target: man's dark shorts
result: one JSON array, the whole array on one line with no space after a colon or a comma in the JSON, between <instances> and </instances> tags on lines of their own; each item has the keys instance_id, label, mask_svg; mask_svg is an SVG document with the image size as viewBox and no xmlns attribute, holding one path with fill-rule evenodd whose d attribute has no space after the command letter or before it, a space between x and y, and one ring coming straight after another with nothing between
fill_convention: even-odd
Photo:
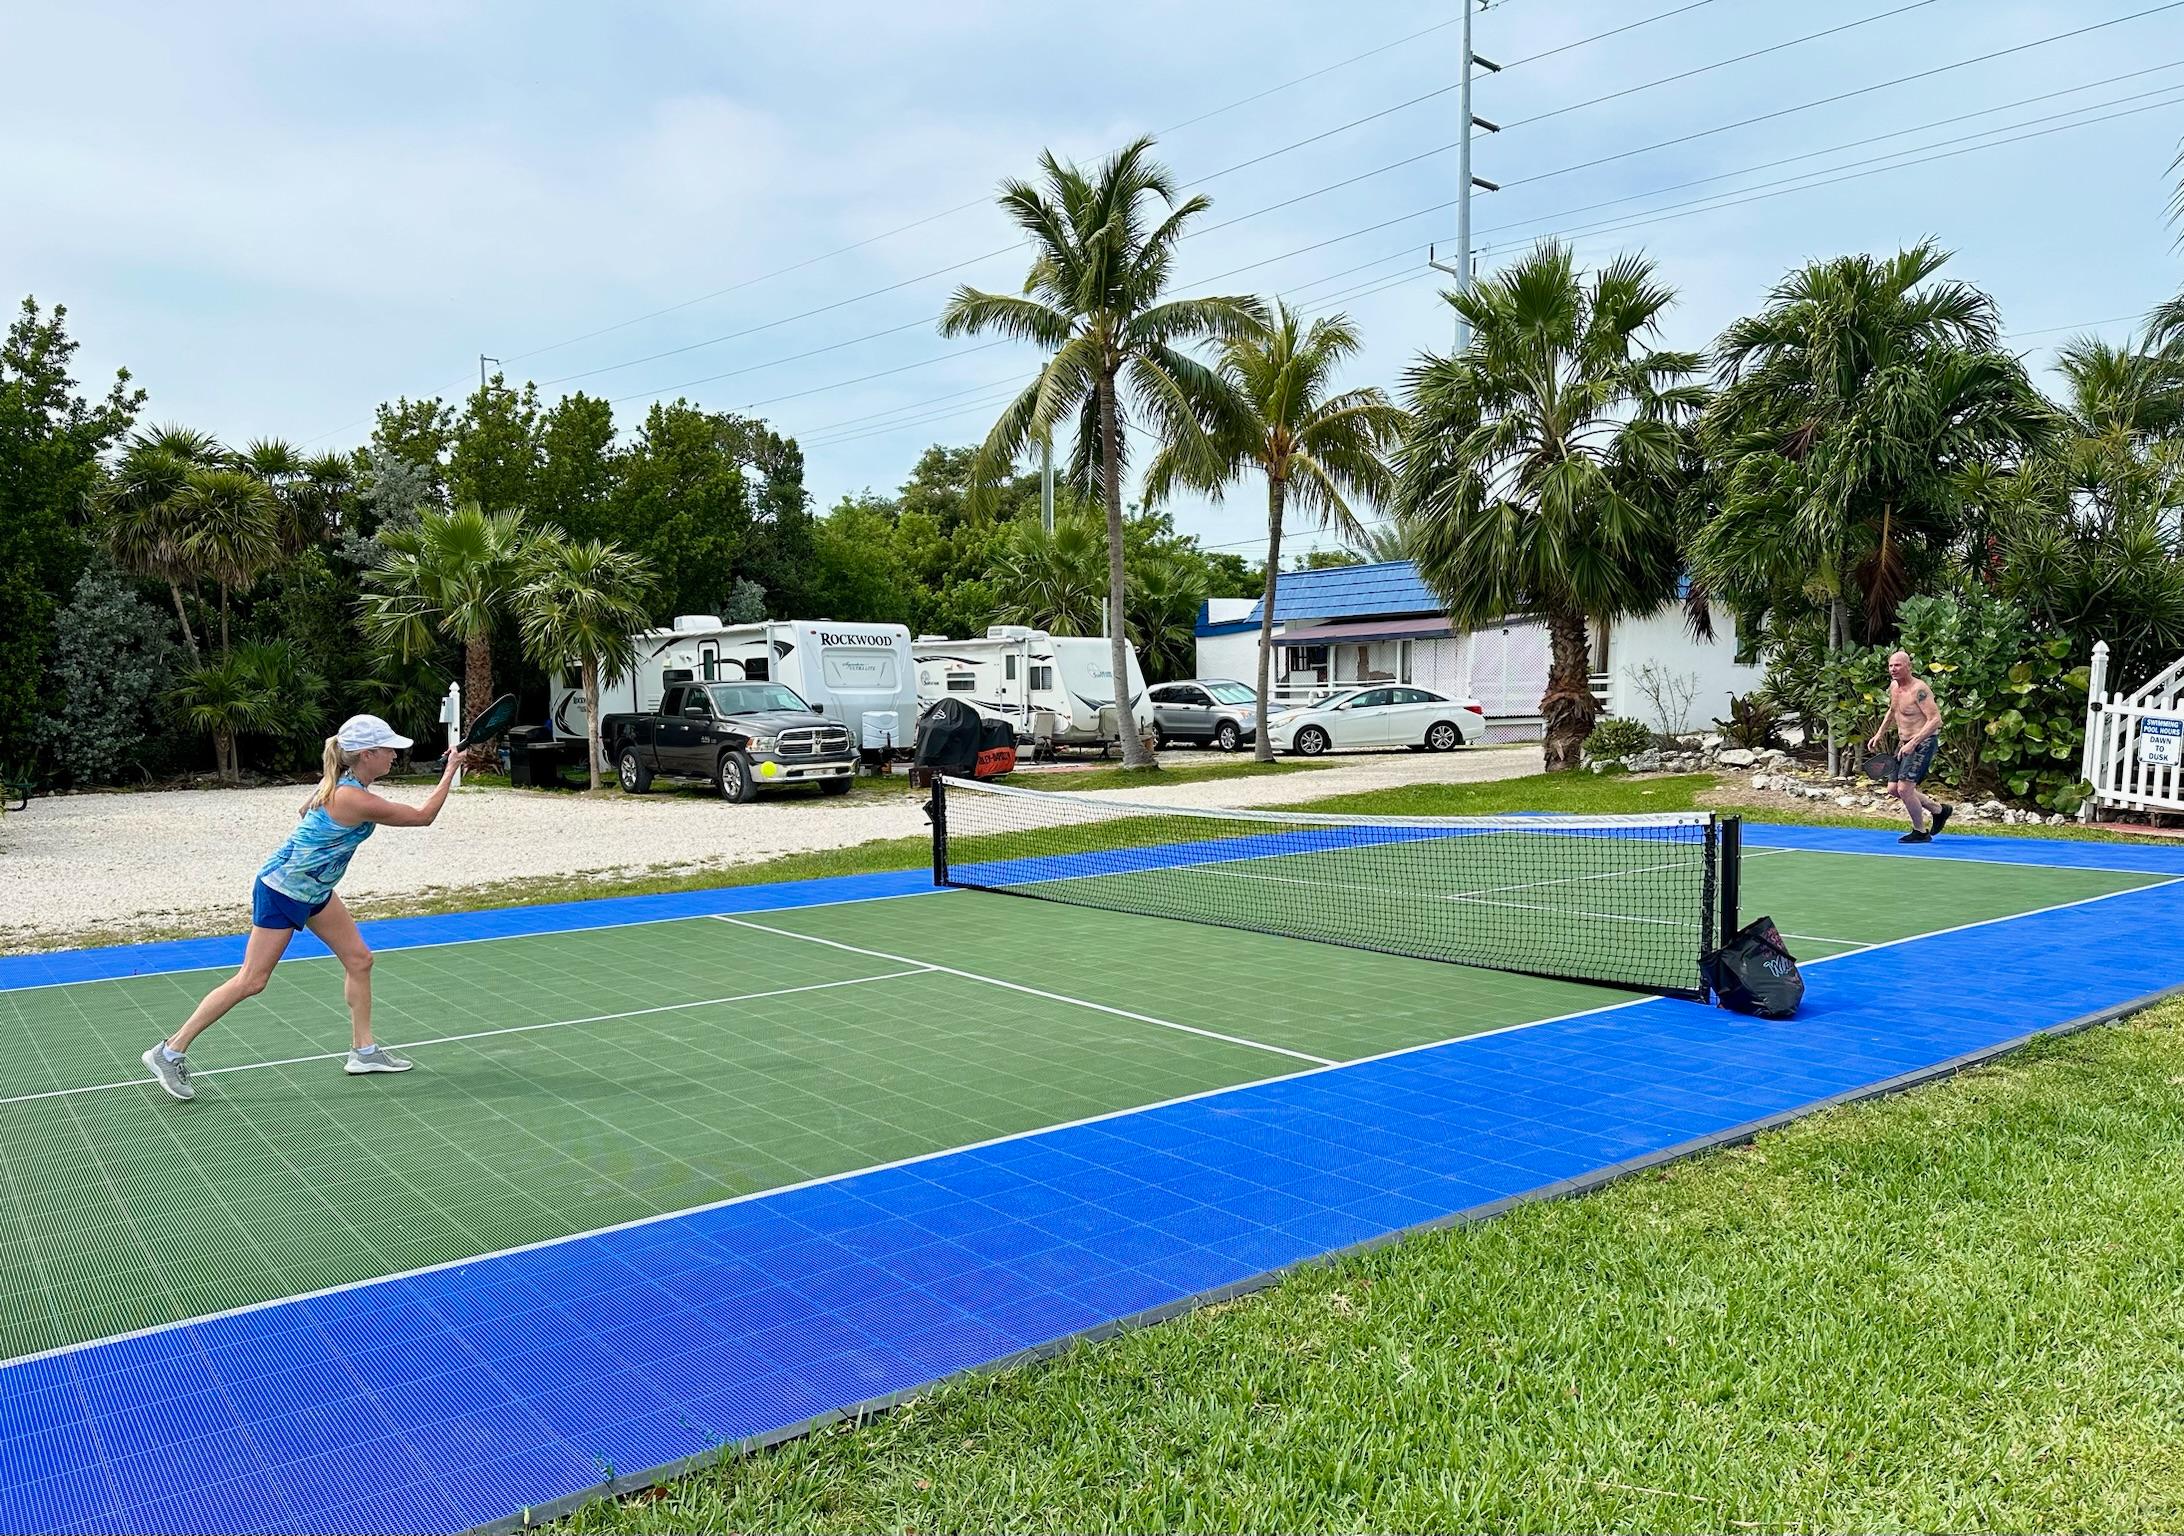
<instances>
[{"instance_id":1,"label":"man's dark shorts","mask_svg":"<svg viewBox=\"0 0 2184 1536\"><path fill-rule=\"evenodd\" d=\"M1936 737L1929 737L1917 745L1899 754L1897 770L1893 776L1895 782L1922 783L1931 770L1938 744Z\"/></svg>"}]
</instances>

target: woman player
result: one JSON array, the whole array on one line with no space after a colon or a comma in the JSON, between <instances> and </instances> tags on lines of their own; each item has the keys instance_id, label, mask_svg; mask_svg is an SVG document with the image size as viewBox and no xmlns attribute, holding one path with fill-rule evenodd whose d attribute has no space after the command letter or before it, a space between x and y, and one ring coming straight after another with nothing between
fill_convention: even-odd
<instances>
[{"instance_id":1,"label":"woman player","mask_svg":"<svg viewBox=\"0 0 2184 1536\"><path fill-rule=\"evenodd\" d=\"M409 1070L414 1063L374 1043L371 1026L371 952L335 889L357 847L380 825L411 827L432 825L443 807L461 756L452 752L439 784L420 806L393 802L374 795L369 787L390 772L397 751L413 744L374 715L349 718L325 744L323 778L303 807L301 823L261 869L253 889L253 923L239 973L210 992L173 1036L149 1049L141 1059L170 1096L186 1101L194 1096L185 1054L194 1039L238 1003L263 991L296 930L308 929L331 949L344 968L344 994L352 1021L352 1043L343 1070L352 1075Z\"/></svg>"}]
</instances>

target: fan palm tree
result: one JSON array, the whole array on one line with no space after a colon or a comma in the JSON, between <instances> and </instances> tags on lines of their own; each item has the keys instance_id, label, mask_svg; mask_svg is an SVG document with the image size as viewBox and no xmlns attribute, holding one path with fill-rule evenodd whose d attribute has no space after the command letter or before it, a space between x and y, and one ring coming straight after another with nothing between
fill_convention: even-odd
<instances>
[{"instance_id":1,"label":"fan palm tree","mask_svg":"<svg viewBox=\"0 0 2184 1536\"><path fill-rule=\"evenodd\" d=\"M2021 455L2051 439L2055 418L2014 359L1998 349L1998 318L1991 298L1960 281L1932 281L1949 256L1928 241L1885 260L1860 255L1807 265L1777 285L1765 310L1731 324L1715 346L1720 392L1707 412L1703 435L1724 482L1720 506L1691 541L1692 570L1711 589L1738 594L1748 612L1817 600L1826 606L1831 654L1849 640L1849 599L1856 596L1869 639L1885 633L1923 566L1935 565L1964 530L1962 487L1971 466ZM1838 763L1830 724L1830 769Z\"/></svg>"},{"instance_id":2,"label":"fan palm tree","mask_svg":"<svg viewBox=\"0 0 2184 1536\"><path fill-rule=\"evenodd\" d=\"M1268 725L1277 581L1286 516L1292 508L1313 516L1322 528L1332 524L1347 541L1363 537L1353 501L1389 502L1395 485L1386 456L1400 438L1405 416L1378 387L1331 393L1334 373L1359 347L1358 331L1345 315L1325 316L1306 325L1283 303L1267 328L1230 337L1221 348L1217 371L1241 407L1224 423L1215 460L1171 442L1157 454L1148 472L1145 497L1153 504L1186 483L1217 497L1228 483L1254 471L1265 478L1268 498L1268 538L1258 655L1257 758L1273 761Z\"/></svg>"},{"instance_id":3,"label":"fan palm tree","mask_svg":"<svg viewBox=\"0 0 2184 1536\"><path fill-rule=\"evenodd\" d=\"M248 589L282 554L281 508L275 493L251 471L228 468L191 469L168 504L176 528L180 531L183 556L193 573L218 583L220 652L225 657L230 651L229 615L231 592Z\"/></svg>"},{"instance_id":4,"label":"fan palm tree","mask_svg":"<svg viewBox=\"0 0 2184 1536\"><path fill-rule=\"evenodd\" d=\"M602 541L577 541L550 534L534 538L528 546L524 581L514 594L513 605L527 656L550 673L569 668L579 669L585 704L591 790L600 789L604 764L600 727L600 680L603 670L610 675L630 670L636 657L635 634L645 627L653 573L643 558Z\"/></svg>"},{"instance_id":5,"label":"fan palm tree","mask_svg":"<svg viewBox=\"0 0 2184 1536\"><path fill-rule=\"evenodd\" d=\"M218 774L228 783L240 780L237 736L244 731L274 731L283 724L279 680L268 672L264 658L248 648L227 654L211 662L186 669L171 696L188 724L213 736Z\"/></svg>"},{"instance_id":6,"label":"fan palm tree","mask_svg":"<svg viewBox=\"0 0 2184 1536\"><path fill-rule=\"evenodd\" d=\"M1478 627L1517 613L1540 613L1549 631L1552 664L1541 704L1548 769L1574 769L1599 708L1589 686L1589 621L1650 612L1674 593L1677 568L1675 497L1686 421L1704 404L1696 354L1654 348L1652 337L1673 296L1641 254L1622 255L1588 278L1579 272L1567 247L1548 241L1503 272L1447 299L1470 324L1474 339L1460 354L1424 357L1406 377L1412 424L1397 457L1396 515L1421 576L1461 626Z\"/></svg>"},{"instance_id":7,"label":"fan palm tree","mask_svg":"<svg viewBox=\"0 0 2184 1536\"><path fill-rule=\"evenodd\" d=\"M224 451L212 436L174 425L134 433L95 500L105 544L120 569L163 583L169 590L188 661L194 668L203 658L182 594L183 584L195 582L199 572L187 552L188 528L178 520L174 503L193 471L218 464Z\"/></svg>"},{"instance_id":8,"label":"fan palm tree","mask_svg":"<svg viewBox=\"0 0 2184 1536\"><path fill-rule=\"evenodd\" d=\"M460 640L465 650L465 728L493 698L491 631L495 618L506 610L528 574L524 553L532 532L519 512L486 513L470 502L450 511L425 513L416 525L382 532L378 560L364 575L363 616L365 631L376 643L405 660L429 650L437 639ZM490 766L491 757L482 750L473 758L476 767Z\"/></svg>"},{"instance_id":9,"label":"fan palm tree","mask_svg":"<svg viewBox=\"0 0 2184 1536\"><path fill-rule=\"evenodd\" d=\"M1169 556L1148 554L1133 560L1127 630L1138 651L1146 677L1155 681L1190 676L1195 658L1197 617L1207 595L1204 567Z\"/></svg>"},{"instance_id":10,"label":"fan palm tree","mask_svg":"<svg viewBox=\"0 0 2184 1536\"><path fill-rule=\"evenodd\" d=\"M1067 636L1099 634L1103 598L1106 594L1104 538L1090 517L1063 515L1050 532L1028 518L1017 523L993 568L997 622L1024 625Z\"/></svg>"},{"instance_id":11,"label":"fan palm tree","mask_svg":"<svg viewBox=\"0 0 2184 1536\"><path fill-rule=\"evenodd\" d=\"M1027 446L1047 436L1064 417L1077 417L1072 474L1083 487L1096 486L1106 509L1108 599L1112 614L1126 614L1121 473L1124 423L1134 412L1181 456L1210 458L1216 453L1207 421L1223 414L1229 393L1213 370L1176 348L1201 339L1225 340L1261 326L1264 308L1252 297L1167 298L1176 245L1189 221L1211 205L1202 195L1179 199L1172 175L1151 158L1152 139L1139 138L1090 172L1043 153L1044 187L1013 180L1003 184L999 204L1028 237L1035 255L1021 293L1010 296L961 287L942 313L940 333L950 337L991 332L1037 344L1050 354L1036 379L1008 405L974 457L974 477L981 487L999 482ZM1125 766L1154 766L1139 741L1128 690L1117 688ZM1114 677L1128 677L1123 624L1110 626Z\"/></svg>"}]
</instances>

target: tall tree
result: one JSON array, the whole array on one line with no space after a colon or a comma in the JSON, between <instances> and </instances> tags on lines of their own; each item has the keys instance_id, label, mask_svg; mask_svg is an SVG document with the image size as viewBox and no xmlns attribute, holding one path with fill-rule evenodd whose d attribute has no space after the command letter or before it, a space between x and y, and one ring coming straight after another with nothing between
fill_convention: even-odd
<instances>
[{"instance_id":1,"label":"tall tree","mask_svg":"<svg viewBox=\"0 0 2184 1536\"><path fill-rule=\"evenodd\" d=\"M1036 344L1050 353L1037 378L1008 406L978 450L978 479L987 484L1005 475L1029 444L1050 436L1066 416L1077 418L1072 475L1086 487L1096 482L1107 512L1109 609L1126 614L1122 488L1124 424L1138 415L1183 459L1212 459L1217 451L1207 425L1228 409L1230 392L1215 372L1177 347L1247 334L1265 323L1263 305L1251 297L1168 298L1176 245L1189 222L1211 205L1203 195L1179 199L1172 175L1151 158L1152 139L1139 138L1089 173L1046 152L1041 158L1044 188L1014 180L1003 184L999 206L1028 236L1035 255L1020 295L960 288L942 314L940 332L948 337L992 332ZM1117 683L1125 766L1154 766L1138 736L1128 691ZM1117 680L1128 677L1123 624L1112 625L1112 667Z\"/></svg>"},{"instance_id":2,"label":"tall tree","mask_svg":"<svg viewBox=\"0 0 2184 1536\"><path fill-rule=\"evenodd\" d=\"M76 585L90 551L82 529L88 500L101 478L101 457L128 431L145 398L122 370L102 397L83 394L69 369L78 344L67 334L65 305L44 313L33 298L26 298L0 344L0 616L0 767L29 762L37 744L42 689L49 675L58 607Z\"/></svg>"},{"instance_id":3,"label":"tall tree","mask_svg":"<svg viewBox=\"0 0 2184 1536\"><path fill-rule=\"evenodd\" d=\"M541 460L540 414L535 387L528 384L520 391L511 390L498 372L467 399L463 413L454 423L449 445L448 492L455 504L475 503L488 513L514 511L530 513Z\"/></svg>"},{"instance_id":4,"label":"tall tree","mask_svg":"<svg viewBox=\"0 0 2184 1536\"><path fill-rule=\"evenodd\" d=\"M526 576L525 552L531 531L520 512L488 513L469 503L450 512L428 511L415 526L381 532L379 561L364 574L363 625L372 640L404 661L430 650L437 638L459 639L465 650L464 706L466 727L495 695L490 637L495 620L510 610L512 599ZM477 766L488 766L491 758L480 749Z\"/></svg>"},{"instance_id":5,"label":"tall tree","mask_svg":"<svg viewBox=\"0 0 2184 1536\"><path fill-rule=\"evenodd\" d=\"M279 559L282 551L281 502L260 478L246 470L215 467L190 469L169 503L174 526L181 536L181 555L191 575L217 583L219 590L219 640L222 657L231 652L230 613L232 595L246 590Z\"/></svg>"},{"instance_id":6,"label":"tall tree","mask_svg":"<svg viewBox=\"0 0 2184 1536\"><path fill-rule=\"evenodd\" d=\"M1850 640L1852 599L1869 640L1890 633L1897 604L1943 559L1963 528L1962 476L1974 465L2018 455L2047 441L2055 420L2015 360L1998 348L1999 324L1992 299L1966 283L1933 280L1949 255L1925 242L1885 260L1859 254L1807 265L1777 285L1764 311L1731 324L1716 344L1715 363L1722 389L1708 410L1702 434L1722 477L1722 502L1691 543L1691 566L1708 589L1732 595L1747 613L1817 600L1825 605L1831 654ZM1830 763L1836 767L1837 746L1830 731Z\"/></svg>"},{"instance_id":7,"label":"tall tree","mask_svg":"<svg viewBox=\"0 0 2184 1536\"><path fill-rule=\"evenodd\" d=\"M1249 473L1264 477L1268 498L1267 547L1257 665L1257 730L1255 754L1264 763L1274 760L1268 726L1277 580L1285 522L1292 508L1354 540L1362 533L1353 500L1381 504L1391 500L1394 484L1386 456L1399 440L1405 417L1380 388L1334 392L1335 371L1359 349L1358 331L1345 315L1322 317L1306 327L1296 312L1281 303L1269 328L1231 337L1221 347L1218 370L1240 407L1223 426L1215 458L1164 444L1147 473L1147 502L1158 502L1180 485L1193 485L1217 497L1228 483Z\"/></svg>"},{"instance_id":8,"label":"tall tree","mask_svg":"<svg viewBox=\"0 0 2184 1536\"><path fill-rule=\"evenodd\" d=\"M539 434L541 455L533 496L532 514L578 540L604 539L609 529L609 500L615 481L614 425L611 404L580 392L560 399L543 414Z\"/></svg>"},{"instance_id":9,"label":"tall tree","mask_svg":"<svg viewBox=\"0 0 2184 1536\"><path fill-rule=\"evenodd\" d=\"M1397 515L1419 572L1459 625L1478 627L1524 611L1542 614L1549 630L1552 663L1541 707L1549 769L1575 769L1598 709L1589 685L1589 621L1650 612L1673 593L1678 565L1672 504L1682 440L1679 424L1703 404L1696 354L1655 347L1659 318L1674 299L1642 254L1623 254L1590 276L1580 273L1567 246L1548 241L1507 270L1447 299L1472 327L1473 342L1460 354L1426 357L1409 372L1406 392L1414 419L1398 458Z\"/></svg>"},{"instance_id":10,"label":"tall tree","mask_svg":"<svg viewBox=\"0 0 2184 1536\"><path fill-rule=\"evenodd\" d=\"M174 425L132 433L111 477L97 489L96 503L102 535L115 562L124 571L166 584L190 664L197 665L202 655L183 596L183 584L196 581L199 571L190 551L190 527L180 518L177 501L193 472L219 462L223 450L212 436Z\"/></svg>"},{"instance_id":11,"label":"tall tree","mask_svg":"<svg viewBox=\"0 0 2184 1536\"><path fill-rule=\"evenodd\" d=\"M422 471L429 501L444 507L448 498L447 465L456 435L455 409L436 397L412 401L405 397L378 406L369 449L389 455Z\"/></svg>"},{"instance_id":12,"label":"tall tree","mask_svg":"<svg viewBox=\"0 0 2184 1536\"><path fill-rule=\"evenodd\" d=\"M635 664L635 634L645 627L649 573L642 561L610 544L594 540L572 540L552 534L533 539L527 551L524 578L512 599L527 656L551 674L566 668L579 669L585 704L591 790L600 789L603 769L599 689L602 670L615 675Z\"/></svg>"}]
</instances>

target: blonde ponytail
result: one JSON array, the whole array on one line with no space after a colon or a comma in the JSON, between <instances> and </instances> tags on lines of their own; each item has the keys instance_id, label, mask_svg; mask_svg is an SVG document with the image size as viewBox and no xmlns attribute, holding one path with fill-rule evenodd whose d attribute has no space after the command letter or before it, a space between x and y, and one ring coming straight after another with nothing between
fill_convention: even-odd
<instances>
[{"instance_id":1,"label":"blonde ponytail","mask_svg":"<svg viewBox=\"0 0 2184 1536\"><path fill-rule=\"evenodd\" d=\"M351 755L342 749L337 735L325 738L322 762L322 776L311 795L303 805L299 814L306 814L313 809L325 806L338 785L342 773L351 764Z\"/></svg>"}]
</instances>

